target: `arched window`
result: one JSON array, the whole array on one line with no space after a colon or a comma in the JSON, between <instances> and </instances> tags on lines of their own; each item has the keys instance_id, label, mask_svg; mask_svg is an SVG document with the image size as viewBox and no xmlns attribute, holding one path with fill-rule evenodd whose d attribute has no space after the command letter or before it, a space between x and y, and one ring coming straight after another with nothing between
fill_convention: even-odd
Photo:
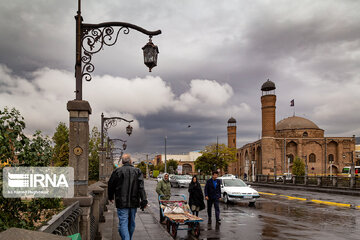
<instances>
[{"instance_id":1,"label":"arched window","mask_svg":"<svg viewBox=\"0 0 360 240\"><path fill-rule=\"evenodd\" d=\"M334 161L334 155L333 154L329 154L328 157L328 159L329 163Z\"/></svg>"},{"instance_id":2,"label":"arched window","mask_svg":"<svg viewBox=\"0 0 360 240\"><path fill-rule=\"evenodd\" d=\"M288 157L288 162L290 159L290 163L293 163L294 157L294 155L290 154L286 157Z\"/></svg>"},{"instance_id":3,"label":"arched window","mask_svg":"<svg viewBox=\"0 0 360 240\"><path fill-rule=\"evenodd\" d=\"M303 135L303 137L308 137L308 133L306 132L304 132Z\"/></svg>"},{"instance_id":4,"label":"arched window","mask_svg":"<svg viewBox=\"0 0 360 240\"><path fill-rule=\"evenodd\" d=\"M309 162L314 163L316 162L316 155L313 153L312 152L309 156Z\"/></svg>"}]
</instances>

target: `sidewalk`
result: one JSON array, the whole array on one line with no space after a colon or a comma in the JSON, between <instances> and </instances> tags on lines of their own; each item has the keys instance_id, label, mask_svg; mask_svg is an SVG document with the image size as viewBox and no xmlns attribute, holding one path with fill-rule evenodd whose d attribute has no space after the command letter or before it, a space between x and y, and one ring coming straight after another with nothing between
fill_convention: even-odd
<instances>
[{"instance_id":1,"label":"sidewalk","mask_svg":"<svg viewBox=\"0 0 360 240\"><path fill-rule=\"evenodd\" d=\"M136 215L136 226L135 231L133 236L133 240L168 240L172 239L172 238L150 212L149 208L142 211L139 208ZM118 232L118 218L115 206L111 204L107 205L108 211L104 213L105 218L105 222L100 224L99 226L102 237L103 240L121 240L120 236Z\"/></svg>"}]
</instances>

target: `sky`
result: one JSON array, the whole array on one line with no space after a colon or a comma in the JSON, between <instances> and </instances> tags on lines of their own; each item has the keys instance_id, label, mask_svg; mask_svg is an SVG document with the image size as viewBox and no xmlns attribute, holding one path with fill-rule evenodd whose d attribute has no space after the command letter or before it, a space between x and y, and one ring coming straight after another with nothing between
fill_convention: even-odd
<instances>
[{"instance_id":1,"label":"sky","mask_svg":"<svg viewBox=\"0 0 360 240\"><path fill-rule=\"evenodd\" d=\"M102 112L107 117L122 117L133 121L134 130L130 137L125 134L126 122L121 122L115 127L109 129L109 137L127 139L129 153L164 153L164 140L167 136L167 152L177 154L203 149L206 145L216 142L217 136L220 143L227 143L227 120L233 116L237 121L237 147L258 139L261 133L261 86L268 78L276 84L276 122L293 115L308 118L325 130L325 136L360 136L360 106L359 102L360 76L360 1L354 0L296 0L228 0L224 1L206 0L127 0L83 0L81 10L84 23L118 22L128 22L152 31L160 29L163 34L153 37L153 41L159 48L158 65L150 73L143 63L142 48L148 41L148 36L133 30L126 34L120 34L117 43L110 47L106 46L98 53L93 56L94 71L90 82L83 81L83 99L89 102L92 108L90 119L90 130L95 126L100 128L100 116ZM29 136L37 129L51 137L60 121L68 124L69 114L66 108L67 101L75 99L75 80L74 76L75 54L75 20L77 0L0 0L0 109L16 107L26 120L26 132ZM295 108L290 107L291 99L295 99Z\"/></svg>"}]
</instances>

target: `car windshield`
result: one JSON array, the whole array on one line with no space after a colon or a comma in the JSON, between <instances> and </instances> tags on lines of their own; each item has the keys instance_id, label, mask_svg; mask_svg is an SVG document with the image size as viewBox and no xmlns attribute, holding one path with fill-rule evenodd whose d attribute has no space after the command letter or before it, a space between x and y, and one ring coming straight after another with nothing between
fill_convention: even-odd
<instances>
[{"instance_id":1,"label":"car windshield","mask_svg":"<svg viewBox=\"0 0 360 240\"><path fill-rule=\"evenodd\" d=\"M224 179L222 180L224 185L224 186L231 187L245 187L247 186L246 183L245 184L242 180L238 179Z\"/></svg>"}]
</instances>

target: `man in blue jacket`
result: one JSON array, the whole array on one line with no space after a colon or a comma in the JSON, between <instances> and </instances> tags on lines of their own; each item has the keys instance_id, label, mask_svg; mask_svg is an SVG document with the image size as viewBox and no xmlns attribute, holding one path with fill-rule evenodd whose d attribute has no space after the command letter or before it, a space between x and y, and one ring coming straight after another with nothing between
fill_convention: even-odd
<instances>
[{"instance_id":1,"label":"man in blue jacket","mask_svg":"<svg viewBox=\"0 0 360 240\"><path fill-rule=\"evenodd\" d=\"M206 183L204 191L205 193L205 198L207 201L208 220L208 224L211 224L212 209L212 205L214 205L215 210L216 222L218 224L220 224L220 217L219 200L221 200L221 195L220 180L217 179L218 175L218 171L214 171L212 174L212 178L208 179Z\"/></svg>"}]
</instances>

